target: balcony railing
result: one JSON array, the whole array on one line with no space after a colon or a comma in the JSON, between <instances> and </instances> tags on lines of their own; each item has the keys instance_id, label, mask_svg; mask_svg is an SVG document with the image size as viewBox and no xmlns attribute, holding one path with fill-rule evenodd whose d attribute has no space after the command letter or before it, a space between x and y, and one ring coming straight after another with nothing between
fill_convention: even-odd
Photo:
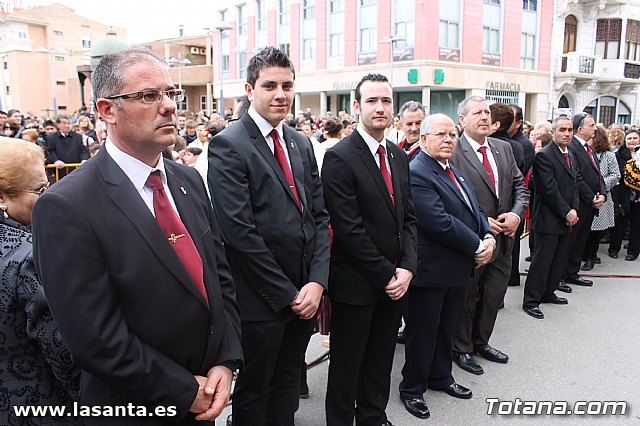
<instances>
[{"instance_id":1,"label":"balcony railing","mask_svg":"<svg viewBox=\"0 0 640 426\"><path fill-rule=\"evenodd\" d=\"M640 64L636 63L625 62L624 72L624 76L625 78L636 79L640 79Z\"/></svg>"}]
</instances>

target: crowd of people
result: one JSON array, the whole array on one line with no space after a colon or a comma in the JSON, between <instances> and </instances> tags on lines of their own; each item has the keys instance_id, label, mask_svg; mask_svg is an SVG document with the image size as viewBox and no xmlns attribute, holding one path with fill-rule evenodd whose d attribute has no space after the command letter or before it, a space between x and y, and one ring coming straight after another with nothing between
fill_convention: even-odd
<instances>
[{"instance_id":1,"label":"crowd of people","mask_svg":"<svg viewBox=\"0 0 640 426\"><path fill-rule=\"evenodd\" d=\"M45 421L72 424L119 424L99 415L102 408L134 404L156 415L152 420L128 413L130 424L164 424L157 408L171 407L172 424L211 424L230 400L233 379L237 374L228 426L293 425L299 399L306 351L321 304L330 303L330 360L325 406L327 425L392 425L386 414L396 344L400 337L406 346L398 392L407 412L424 420L431 415L424 396L429 389L467 400L474 393L452 377L452 362L470 374L485 374L479 359L506 364L510 356L489 343L508 287L521 285L519 241L529 219L530 269L524 284L523 312L543 320L542 304L568 305L555 291L572 292L571 285L593 286L578 273L595 268L600 241L609 237L608 256L617 259L629 226L626 261L636 261L640 248L640 132L620 125L603 128L587 112L534 124L523 121L522 108L471 95L458 105L458 121L434 111L428 115L420 101L407 101L394 117L393 89L384 75L367 73L356 85L353 109L358 119L344 111L316 117L309 108L292 116L296 71L286 54L272 46L257 53L247 67L246 95L223 114L181 114L176 110L185 93L172 84L165 61L145 49L130 49L103 57L91 77L98 120L84 112L50 121L23 118L19 111L0 112L4 133L0 139L0 236L1 246L0 333L5 339L0 365L0 424L31 424L43 420L15 417L14 406L45 405L102 407L89 418L55 417ZM45 163L58 172L54 179L45 172Z\"/></svg>"}]
</instances>

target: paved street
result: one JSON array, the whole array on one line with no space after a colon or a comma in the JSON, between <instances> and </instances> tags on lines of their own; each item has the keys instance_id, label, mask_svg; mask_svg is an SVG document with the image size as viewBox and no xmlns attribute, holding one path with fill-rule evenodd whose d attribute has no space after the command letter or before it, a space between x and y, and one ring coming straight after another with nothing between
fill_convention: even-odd
<instances>
[{"instance_id":1,"label":"paved street","mask_svg":"<svg viewBox=\"0 0 640 426\"><path fill-rule=\"evenodd\" d=\"M567 306L541 305L546 319L537 320L526 315L521 308L524 276L520 287L509 287L504 308L500 312L491 344L509 355L511 360L505 365L493 363L477 357L485 371L485 375L475 376L461 370L454 364L453 374L457 382L472 389L474 393L472 400L457 400L441 392L430 391L424 396L431 412L431 419L425 420L417 419L406 412L399 399L397 390L404 358L404 345L397 346L392 379L391 397L387 412L389 420L396 425L424 425L531 424L586 424L597 423L603 425L640 424L640 277L640 261L624 262L624 250L620 259L614 260L606 256L606 244L601 247L602 265L597 265L587 276L593 276L594 286L590 288L573 286L573 294L558 293L570 300ZM515 416L488 416L486 398L498 398L502 401L512 401L518 398L524 401L568 401L571 405L576 401L628 401L627 414L623 416ZM324 426L324 401L328 364L325 362L309 371L310 398L302 401L296 417L296 426ZM309 347L306 360L314 359L327 350L320 344L326 337L315 335ZM527 240L522 241L522 258L528 255ZM521 272L530 264L522 262ZM226 419L226 411L221 418Z\"/></svg>"}]
</instances>

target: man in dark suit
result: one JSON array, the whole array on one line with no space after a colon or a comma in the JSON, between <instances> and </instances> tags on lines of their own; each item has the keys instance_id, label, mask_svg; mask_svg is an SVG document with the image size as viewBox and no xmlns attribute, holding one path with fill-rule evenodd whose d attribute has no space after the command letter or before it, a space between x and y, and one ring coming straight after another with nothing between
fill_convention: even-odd
<instances>
[{"instance_id":1,"label":"man in dark suit","mask_svg":"<svg viewBox=\"0 0 640 426\"><path fill-rule=\"evenodd\" d=\"M66 167L66 163L80 163L86 161L89 157L87 146L83 142L82 135L71 130L71 121L68 116L62 115L57 117L58 130L47 138L47 148L51 156L51 160L58 170L58 177L61 178L67 175L69 171Z\"/></svg>"},{"instance_id":2,"label":"man in dark suit","mask_svg":"<svg viewBox=\"0 0 640 426\"><path fill-rule=\"evenodd\" d=\"M448 161L454 150L457 136L453 121L442 113L426 117L421 130L421 150L410 166L412 192L418 223L418 262L417 271L407 293L405 323L405 362L402 372L403 378L399 386L400 396L407 411L418 418L428 418L430 414L422 395L429 389L440 390L454 397L465 399L471 398L472 391L456 383L451 373L453 340L459 320L464 308L466 291L475 266L482 266L490 261L495 247L495 241L486 218L482 213L471 188L457 170L449 165Z\"/></svg>"},{"instance_id":3,"label":"man in dark suit","mask_svg":"<svg viewBox=\"0 0 640 426\"><path fill-rule=\"evenodd\" d=\"M567 117L563 116L554 120L552 124L553 143L550 143L536 154L534 161L535 196L532 222L535 235L535 246L529 273L525 285L523 304L523 310L534 318L543 319L544 315L539 308L540 303L567 304L567 299L559 297L553 293L557 288L569 254L571 240L570 236L575 230L575 225L580 222L578 210L578 189L581 179L576 156L567 148L573 138L573 124Z\"/></svg>"},{"instance_id":4,"label":"man in dark suit","mask_svg":"<svg viewBox=\"0 0 640 426\"><path fill-rule=\"evenodd\" d=\"M578 211L579 220L570 236L570 252L564 277L564 283L585 286L593 286L593 281L582 278L578 273L580 269L584 247L587 241L593 219L606 200L606 188L599 169L598 160L587 143L595 136L596 124L591 115L583 112L573 116L572 121L574 134L568 148L575 157L582 179L579 184L580 201Z\"/></svg>"},{"instance_id":5,"label":"man in dark suit","mask_svg":"<svg viewBox=\"0 0 640 426\"><path fill-rule=\"evenodd\" d=\"M33 211L34 251L35 263L63 339L68 346L75 362L82 370L81 403L87 406L117 406L131 404L152 413L153 417L128 417L126 424L202 424L217 417L229 399L233 372L241 360L240 323L234 288L216 223L202 180L195 170L162 159L161 152L176 141L176 103L182 100L183 92L176 89L170 78L167 64L147 50L131 49L103 57L91 77L98 111L108 125L109 137L97 155L48 191L37 202ZM86 424L114 424L110 417L84 418ZM161 412L172 417L170 421L163 421Z\"/></svg>"},{"instance_id":6,"label":"man in dark suit","mask_svg":"<svg viewBox=\"0 0 640 426\"><path fill-rule=\"evenodd\" d=\"M321 184L312 146L309 140L283 124L294 97L294 68L286 54L269 46L252 58L247 69L246 91L252 107L238 121L214 137L209 145L209 186L215 211L220 223L227 256L237 289L242 323L242 342L244 354L244 366L234 390L232 419L227 420L235 426L293 425L298 403L300 371L304 361L306 347L314 326L313 318L328 282L329 268L329 219L324 203Z\"/></svg>"},{"instance_id":7,"label":"man in dark suit","mask_svg":"<svg viewBox=\"0 0 640 426\"><path fill-rule=\"evenodd\" d=\"M477 96L472 96L462 101L458 108L460 121L464 128L464 133L458 140L458 145L452 157L451 161L460 171L473 188L480 206L488 220L497 242L497 246L491 263L482 268L477 269L470 283L464 314L460 322L454 343L455 361L462 368L474 374L482 374L483 370L472 355L474 351L490 361L501 363L508 363L508 356L488 344L492 334L498 311L503 302L511 271L511 255L514 236L526 210L529 200L529 194L520 171L517 167L510 144L497 139L489 138L491 112L487 99Z\"/></svg>"},{"instance_id":8,"label":"man in dark suit","mask_svg":"<svg viewBox=\"0 0 640 426\"><path fill-rule=\"evenodd\" d=\"M355 419L358 425L390 425L385 413L390 387L390 378L397 332L403 305L402 299L416 270L416 220L411 198L407 158L403 150L384 138L384 131L391 123L393 110L392 89L384 75L368 74L356 85L354 109L360 116L359 128L327 152L324 158L322 177L325 199L331 218L333 234L329 292L332 303L331 349L326 405L327 425L351 425Z\"/></svg>"},{"instance_id":9,"label":"man in dark suit","mask_svg":"<svg viewBox=\"0 0 640 426\"><path fill-rule=\"evenodd\" d=\"M405 150L409 162L419 154L420 150L420 128L425 117L423 105L419 102L413 101L406 101L400 109L399 114L402 124L402 130L405 136L397 145Z\"/></svg>"}]
</instances>

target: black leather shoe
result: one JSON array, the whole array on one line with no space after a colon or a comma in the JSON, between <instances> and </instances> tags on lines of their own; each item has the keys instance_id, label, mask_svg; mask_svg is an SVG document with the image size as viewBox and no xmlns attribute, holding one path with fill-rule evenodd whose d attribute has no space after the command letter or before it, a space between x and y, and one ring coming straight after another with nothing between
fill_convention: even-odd
<instances>
[{"instance_id":1,"label":"black leather shoe","mask_svg":"<svg viewBox=\"0 0 640 426\"><path fill-rule=\"evenodd\" d=\"M587 260L586 260L581 268L582 271L589 271L593 269L594 265L594 260L589 259Z\"/></svg>"},{"instance_id":2,"label":"black leather shoe","mask_svg":"<svg viewBox=\"0 0 640 426\"><path fill-rule=\"evenodd\" d=\"M544 319L544 315L538 306L532 307L523 306L523 308L524 312L533 317L537 319Z\"/></svg>"},{"instance_id":3,"label":"black leather shoe","mask_svg":"<svg viewBox=\"0 0 640 426\"><path fill-rule=\"evenodd\" d=\"M625 257L625 261L635 261L638 257L638 255L628 254Z\"/></svg>"},{"instance_id":4,"label":"black leather shoe","mask_svg":"<svg viewBox=\"0 0 640 426\"><path fill-rule=\"evenodd\" d=\"M597 256L596 256L594 260L594 263L597 264L601 264L601 258Z\"/></svg>"},{"instance_id":5,"label":"black leather shoe","mask_svg":"<svg viewBox=\"0 0 640 426\"><path fill-rule=\"evenodd\" d=\"M567 293L572 293L572 288L565 283L564 281L560 281L560 282L557 289L559 291Z\"/></svg>"},{"instance_id":6,"label":"black leather shoe","mask_svg":"<svg viewBox=\"0 0 640 426\"><path fill-rule=\"evenodd\" d=\"M578 276L579 277L573 278L566 278L564 281L569 284L572 284L581 286L585 286L589 287L593 285L593 281L589 280L583 278Z\"/></svg>"},{"instance_id":7,"label":"black leather shoe","mask_svg":"<svg viewBox=\"0 0 640 426\"><path fill-rule=\"evenodd\" d=\"M229 415L226 420L226 426L231 426L233 425L232 416L233 415Z\"/></svg>"},{"instance_id":8,"label":"black leather shoe","mask_svg":"<svg viewBox=\"0 0 640 426\"><path fill-rule=\"evenodd\" d=\"M532 258L531 256L527 256L524 260L527 262L531 262Z\"/></svg>"},{"instance_id":9,"label":"black leather shoe","mask_svg":"<svg viewBox=\"0 0 640 426\"><path fill-rule=\"evenodd\" d=\"M470 399L472 396L472 391L465 387L454 382L445 389L432 389L442 391L453 397L461 399Z\"/></svg>"},{"instance_id":10,"label":"black leather shoe","mask_svg":"<svg viewBox=\"0 0 640 426\"><path fill-rule=\"evenodd\" d=\"M405 408L408 412L414 416L422 419L426 419L430 417L430 412L423 398L422 397L410 398L405 398L401 396L400 398ZM387 424L391 424L388 420L385 424L384 422L383 425Z\"/></svg>"},{"instance_id":11,"label":"black leather shoe","mask_svg":"<svg viewBox=\"0 0 640 426\"><path fill-rule=\"evenodd\" d=\"M471 354L467 353L462 353L458 354L454 354L454 360L459 367L464 370L471 373L476 375L480 375L484 373L482 368Z\"/></svg>"},{"instance_id":12,"label":"black leather shoe","mask_svg":"<svg viewBox=\"0 0 640 426\"><path fill-rule=\"evenodd\" d=\"M393 425L388 419L384 421L381 425L382 426L393 426Z\"/></svg>"},{"instance_id":13,"label":"black leather shoe","mask_svg":"<svg viewBox=\"0 0 640 426\"><path fill-rule=\"evenodd\" d=\"M612 251L608 251L608 253L609 257L614 259L618 259L619 255L618 252Z\"/></svg>"},{"instance_id":14,"label":"black leather shoe","mask_svg":"<svg viewBox=\"0 0 640 426\"><path fill-rule=\"evenodd\" d=\"M542 303L546 303L560 305L564 305L568 304L568 300L565 298L554 295L555 296L549 299L544 299L543 298Z\"/></svg>"},{"instance_id":15,"label":"black leather shoe","mask_svg":"<svg viewBox=\"0 0 640 426\"><path fill-rule=\"evenodd\" d=\"M509 359L508 355L498 350L487 344L488 345L479 346L475 347L476 352L486 359L493 362L502 363L507 363Z\"/></svg>"}]
</instances>

